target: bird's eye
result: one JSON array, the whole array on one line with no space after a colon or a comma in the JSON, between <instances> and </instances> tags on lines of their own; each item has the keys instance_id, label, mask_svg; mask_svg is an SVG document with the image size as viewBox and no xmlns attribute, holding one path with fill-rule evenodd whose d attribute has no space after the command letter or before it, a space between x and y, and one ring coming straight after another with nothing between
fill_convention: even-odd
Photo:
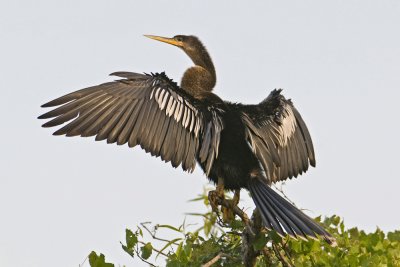
<instances>
[{"instance_id":1,"label":"bird's eye","mask_svg":"<svg viewBox=\"0 0 400 267\"><path fill-rule=\"evenodd\" d=\"M178 36L174 38L176 39L174 40L181 42L183 41L182 37Z\"/></svg>"}]
</instances>

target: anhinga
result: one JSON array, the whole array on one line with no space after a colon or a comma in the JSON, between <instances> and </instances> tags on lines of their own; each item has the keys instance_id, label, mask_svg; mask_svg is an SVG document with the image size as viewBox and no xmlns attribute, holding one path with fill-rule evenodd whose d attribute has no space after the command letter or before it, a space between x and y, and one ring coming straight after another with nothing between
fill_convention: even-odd
<instances>
[{"instance_id":1,"label":"anhinga","mask_svg":"<svg viewBox=\"0 0 400 267\"><path fill-rule=\"evenodd\" d=\"M316 166L312 141L308 130L301 116L290 100L285 99L281 94L281 90L273 90L268 97L257 105L245 105L224 101L212 92L216 82L216 74L213 63L206 49L197 37L180 35L170 38L146 35L146 37L180 47L192 60L195 65L185 71L180 87L163 73L150 74L142 74L127 72L117 72L110 74L123 78L118 80L79 90L46 103L42 107L58 107L40 116L40 119L54 118L46 123L42 127L52 127L68 122L53 135L80 136L84 137L96 136L96 140L103 140L120 145L127 143L130 148L139 145L146 151L177 167L181 165L183 170L193 172L197 161L208 178L218 185L217 193L225 189L235 191L237 197L241 188L248 189L262 216L263 224L282 235L288 234L295 237L312 237L321 236L331 244L335 239L317 223L293 206L270 187L271 183L295 177L307 171L309 165Z\"/></svg>"}]
</instances>

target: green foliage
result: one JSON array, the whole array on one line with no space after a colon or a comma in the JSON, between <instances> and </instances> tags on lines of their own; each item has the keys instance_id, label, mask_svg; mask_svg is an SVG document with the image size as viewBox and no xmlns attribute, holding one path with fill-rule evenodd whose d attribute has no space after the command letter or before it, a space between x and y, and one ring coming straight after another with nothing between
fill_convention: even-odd
<instances>
[{"instance_id":1,"label":"green foliage","mask_svg":"<svg viewBox=\"0 0 400 267\"><path fill-rule=\"evenodd\" d=\"M124 245L121 243L123 250L128 253L131 257L134 257L134 249L136 245L138 242L138 232L134 233L131 231L132 230L126 229L126 245Z\"/></svg>"},{"instance_id":2,"label":"green foliage","mask_svg":"<svg viewBox=\"0 0 400 267\"><path fill-rule=\"evenodd\" d=\"M141 249L141 258L145 259L146 260L151 256L153 249L152 244L149 242L147 243L139 249Z\"/></svg>"},{"instance_id":3,"label":"green foliage","mask_svg":"<svg viewBox=\"0 0 400 267\"><path fill-rule=\"evenodd\" d=\"M102 254L101 253L99 257L93 250L89 255L88 257L89 259L89 263L91 267L114 267L114 264L110 263L106 263L105 260L105 256Z\"/></svg>"},{"instance_id":4,"label":"green foliage","mask_svg":"<svg viewBox=\"0 0 400 267\"><path fill-rule=\"evenodd\" d=\"M372 266L379 266L400 267L400 231L390 232L386 234L379 229L372 233L367 233L356 228L346 229L343 220L337 216L332 216L321 220L321 216L316 218L336 239L338 246L331 246L323 240L297 240L293 238L283 237L272 231L263 230L252 239L251 245L257 256L254 266ZM132 257L136 257L152 266L158 266L154 263L159 256L165 260L158 259L158 265L170 267L197 266L212 262L212 266L243 266L242 257L244 245L242 235L246 225L240 220L234 220L228 225L221 222L216 214L210 211L203 214L189 214L189 216L202 216L203 224L197 229L184 223L178 227L167 225L152 225L148 223L143 223L133 232L127 228L126 233L125 244L121 243L123 250ZM105 263L104 255L92 252L89 256L90 267L113 267L113 264ZM159 237L161 230L177 235L174 239L164 239ZM203 201L206 207L210 207L205 193L192 201Z\"/></svg>"}]
</instances>

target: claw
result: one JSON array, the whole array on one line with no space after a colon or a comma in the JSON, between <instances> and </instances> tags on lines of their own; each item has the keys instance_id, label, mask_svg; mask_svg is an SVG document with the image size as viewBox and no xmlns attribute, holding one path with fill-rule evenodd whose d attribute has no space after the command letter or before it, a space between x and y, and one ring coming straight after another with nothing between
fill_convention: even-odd
<instances>
[{"instance_id":1,"label":"claw","mask_svg":"<svg viewBox=\"0 0 400 267\"><path fill-rule=\"evenodd\" d=\"M240 198L240 190L235 190L235 192L232 200L227 200L229 204L230 207L229 208L224 206L221 207L221 209L223 216L223 221L227 223L229 223L233 221L235 217L235 215L233 209L234 207L238 205Z\"/></svg>"},{"instance_id":2,"label":"claw","mask_svg":"<svg viewBox=\"0 0 400 267\"><path fill-rule=\"evenodd\" d=\"M240 190L235 190L234 196L231 200L227 200L225 199L224 188L224 184L222 179L218 179L218 183L215 191L209 191L208 198L213 212L219 214L219 206L221 206L222 218L223 222L228 223L232 222L235 218L235 214L233 210L238 204L240 199ZM226 203L227 201L228 205L222 205L221 204L221 201Z\"/></svg>"},{"instance_id":3,"label":"claw","mask_svg":"<svg viewBox=\"0 0 400 267\"><path fill-rule=\"evenodd\" d=\"M212 191L211 190L208 194L208 197L210 205L212 209L212 211L217 213L219 212L218 208L219 204L218 198L218 194L216 190Z\"/></svg>"},{"instance_id":4,"label":"claw","mask_svg":"<svg viewBox=\"0 0 400 267\"><path fill-rule=\"evenodd\" d=\"M232 200L233 206L231 207L237 206L239 204L240 198L240 189L236 189L234 193L234 195Z\"/></svg>"},{"instance_id":5,"label":"claw","mask_svg":"<svg viewBox=\"0 0 400 267\"><path fill-rule=\"evenodd\" d=\"M217 190L210 191L208 195L208 197L212 210L218 214L219 212L218 206L220 205L220 199L225 199L223 179L218 179L218 183L216 189Z\"/></svg>"}]
</instances>

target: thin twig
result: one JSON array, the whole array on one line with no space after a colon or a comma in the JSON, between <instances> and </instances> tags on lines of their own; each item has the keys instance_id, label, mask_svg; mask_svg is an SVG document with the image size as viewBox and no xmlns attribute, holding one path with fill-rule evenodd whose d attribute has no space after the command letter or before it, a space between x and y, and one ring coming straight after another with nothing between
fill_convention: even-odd
<instances>
[{"instance_id":1,"label":"thin twig","mask_svg":"<svg viewBox=\"0 0 400 267\"><path fill-rule=\"evenodd\" d=\"M295 207L301 210L301 211L305 211L312 212L312 210L303 208L297 207L295 203L289 199L289 197L285 194L283 190L282 185L284 185L284 184L283 182L279 188L276 184L273 184L274 188L282 194L285 199L289 202Z\"/></svg>"},{"instance_id":2,"label":"thin twig","mask_svg":"<svg viewBox=\"0 0 400 267\"><path fill-rule=\"evenodd\" d=\"M154 267L158 267L157 266L153 264L141 257L139 252L136 248L135 250L136 254L140 260L141 260L146 263L150 266Z\"/></svg>"},{"instance_id":3,"label":"thin twig","mask_svg":"<svg viewBox=\"0 0 400 267\"><path fill-rule=\"evenodd\" d=\"M284 192L282 186L284 184L283 182L279 188L276 184L273 184L274 188L280 192L286 200L292 204L292 205L296 207L295 203L289 199L289 198Z\"/></svg>"},{"instance_id":4,"label":"thin twig","mask_svg":"<svg viewBox=\"0 0 400 267\"><path fill-rule=\"evenodd\" d=\"M148 261L142 258L141 256L137 255L141 261L145 262L146 263L150 266L154 267L158 267L159 266L155 265Z\"/></svg>"},{"instance_id":5,"label":"thin twig","mask_svg":"<svg viewBox=\"0 0 400 267\"><path fill-rule=\"evenodd\" d=\"M206 263L201 266L203 267L209 267L213 265L215 263L223 256L224 256L224 253L221 252L212 259Z\"/></svg>"},{"instance_id":6,"label":"thin twig","mask_svg":"<svg viewBox=\"0 0 400 267\"><path fill-rule=\"evenodd\" d=\"M266 247L264 247L262 251L262 252L264 256L265 257L267 258L270 263L271 261L272 256L268 248Z\"/></svg>"},{"instance_id":7,"label":"thin twig","mask_svg":"<svg viewBox=\"0 0 400 267\"><path fill-rule=\"evenodd\" d=\"M290 260L292 260L289 250L288 246L287 245L289 241L289 239L286 239L285 243L281 244L282 249L284 250L286 255L289 259Z\"/></svg>"},{"instance_id":8,"label":"thin twig","mask_svg":"<svg viewBox=\"0 0 400 267\"><path fill-rule=\"evenodd\" d=\"M150 234L153 239L160 241L167 242L167 243L171 241L166 239L165 239L157 237L155 234L156 233L151 232L150 229L149 230L145 224L147 223L140 223L143 228ZM174 243L172 243L176 245L178 244Z\"/></svg>"},{"instance_id":9,"label":"thin twig","mask_svg":"<svg viewBox=\"0 0 400 267\"><path fill-rule=\"evenodd\" d=\"M85 263L88 258L88 254L80 265L79 263L79 267L82 267Z\"/></svg>"},{"instance_id":10,"label":"thin twig","mask_svg":"<svg viewBox=\"0 0 400 267\"><path fill-rule=\"evenodd\" d=\"M273 250L274 250L276 255L279 259L283 265L283 266L288 267L293 267L293 265L286 259L284 255L282 255L280 251L278 249L275 244L272 244Z\"/></svg>"}]
</instances>

